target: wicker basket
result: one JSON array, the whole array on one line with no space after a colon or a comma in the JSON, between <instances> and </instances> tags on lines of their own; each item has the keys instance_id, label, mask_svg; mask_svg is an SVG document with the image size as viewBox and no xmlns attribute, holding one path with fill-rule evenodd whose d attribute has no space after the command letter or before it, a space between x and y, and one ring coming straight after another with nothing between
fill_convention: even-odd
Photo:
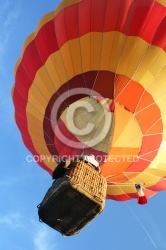
<instances>
[{"instance_id":1,"label":"wicker basket","mask_svg":"<svg viewBox=\"0 0 166 250\"><path fill-rule=\"evenodd\" d=\"M55 181L49 189L46 194L42 202L38 207L38 212L40 220L56 230L60 232L64 235L68 236L76 234L86 225L94 218L103 211L105 203L107 185L106 181L98 172L88 165L82 161L77 162L72 164L72 166L61 179Z\"/></svg>"}]
</instances>

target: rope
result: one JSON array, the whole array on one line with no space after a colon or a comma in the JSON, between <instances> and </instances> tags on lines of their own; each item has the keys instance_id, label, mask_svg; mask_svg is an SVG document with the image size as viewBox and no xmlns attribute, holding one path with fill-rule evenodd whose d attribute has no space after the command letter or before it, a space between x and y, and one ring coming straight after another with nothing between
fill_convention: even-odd
<instances>
[{"instance_id":1,"label":"rope","mask_svg":"<svg viewBox=\"0 0 166 250\"><path fill-rule=\"evenodd\" d=\"M100 48L99 62L98 66L98 70L94 81L91 89L90 95L91 95L93 90L98 78L100 72L101 62L100 64L102 52L102 48L104 33L104 27L106 15L107 4L108 0L105 1L104 12L105 14L104 15L102 27L102 34ZM92 0L91 2L91 9L92 7ZM91 33L90 31L90 38L92 34ZM92 23L91 26L92 28Z\"/></svg>"},{"instance_id":2,"label":"rope","mask_svg":"<svg viewBox=\"0 0 166 250\"><path fill-rule=\"evenodd\" d=\"M129 210L135 218L145 233L154 247L155 248L157 248L156 245L154 241L145 227L138 217L134 212L129 206L126 202L125 204L128 208Z\"/></svg>"},{"instance_id":3,"label":"rope","mask_svg":"<svg viewBox=\"0 0 166 250\"><path fill-rule=\"evenodd\" d=\"M120 188L121 187L130 187L135 186L136 182L131 179L126 175L129 174L139 174L143 173L140 171L136 171L138 172L127 172L127 174L124 172L121 173L127 178L130 183L121 183L115 182L109 181L111 182L107 181L107 182L108 185L112 185L112 184ZM141 182L139 183L143 186L152 186L156 184L156 182L155 181L151 182L147 182L143 181L145 182ZM158 178L162 177L161 176L149 173L144 172L143 174L145 175L152 176ZM166 180L166 176L164 177L161 178ZM106 179L107 180L111 177L105 177ZM124 192L122 188L121 190ZM160 169L163 171L165 170Z\"/></svg>"},{"instance_id":4,"label":"rope","mask_svg":"<svg viewBox=\"0 0 166 250\"><path fill-rule=\"evenodd\" d=\"M117 75L119 65L121 60L121 56L123 53L125 46L128 36L126 34L126 36L124 40L123 47L122 45L121 51L117 65L115 72L114 81L114 98L115 96L115 88L116 82L118 78L117 76L118 74ZM135 12L136 12L139 1L135 1L131 4L133 5L134 3L134 8L132 12L132 15L130 17L130 23L129 21L130 25L128 27L128 31L124 32L127 34L127 33L129 34L130 29L132 25L132 22L134 18ZM121 7L119 9L119 13L118 18L119 20L121 10L123 10L123 2L125 1L121 1ZM113 45L115 40L115 39L117 32L116 32L113 40ZM114 30L117 30L118 22L117 20L117 22L116 29ZM109 63L111 60L111 55L110 58ZM112 45L112 49L113 51L113 47Z\"/></svg>"}]
</instances>

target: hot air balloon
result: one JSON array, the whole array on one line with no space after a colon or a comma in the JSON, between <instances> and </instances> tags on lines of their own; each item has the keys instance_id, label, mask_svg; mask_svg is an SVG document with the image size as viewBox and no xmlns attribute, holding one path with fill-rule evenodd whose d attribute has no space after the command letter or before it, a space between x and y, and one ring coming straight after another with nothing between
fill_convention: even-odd
<instances>
[{"instance_id":1,"label":"hot air balloon","mask_svg":"<svg viewBox=\"0 0 166 250\"><path fill-rule=\"evenodd\" d=\"M56 167L59 159L64 157L73 158L81 154L93 154L100 164L101 174L107 181L107 198L119 201L125 201L137 198L138 194L135 185L141 185L147 198L148 198L166 189L166 159L165 155L166 143L166 56L166 0L63 0L56 10L45 15L41 20L35 32L28 37L24 45L23 52L15 67L15 83L13 87L12 94L15 111L15 121L21 133L24 144L34 156L38 156L40 160L37 164L51 174Z\"/></svg>"}]
</instances>

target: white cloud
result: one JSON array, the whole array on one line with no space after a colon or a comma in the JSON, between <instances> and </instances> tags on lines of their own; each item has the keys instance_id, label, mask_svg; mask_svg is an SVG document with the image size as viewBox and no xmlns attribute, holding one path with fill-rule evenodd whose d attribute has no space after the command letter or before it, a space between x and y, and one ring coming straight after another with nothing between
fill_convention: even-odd
<instances>
[{"instance_id":1,"label":"white cloud","mask_svg":"<svg viewBox=\"0 0 166 250\"><path fill-rule=\"evenodd\" d=\"M9 1L5 1L1 7L0 10L0 16L2 16L7 10L10 4Z\"/></svg>"},{"instance_id":2,"label":"white cloud","mask_svg":"<svg viewBox=\"0 0 166 250\"><path fill-rule=\"evenodd\" d=\"M29 173L28 175L27 172L24 176L24 174L16 175L15 176L13 175L7 178L5 178L2 180L0 180L0 187L7 187L11 186L10 187L15 185L19 185L19 186L25 183L26 182L30 182L38 178L41 178L41 183L43 179L46 180L48 179L48 181L50 180L50 176L47 175L43 173L43 175L40 175L36 173L36 174L32 172L32 174Z\"/></svg>"},{"instance_id":3,"label":"white cloud","mask_svg":"<svg viewBox=\"0 0 166 250\"><path fill-rule=\"evenodd\" d=\"M41 227L40 229L39 227L34 238L34 242L35 250L48 250L55 249L56 244L54 243L53 244L53 239L54 241L55 243L55 238L54 240L53 237L50 234L50 230L49 230L45 227Z\"/></svg>"},{"instance_id":4,"label":"white cloud","mask_svg":"<svg viewBox=\"0 0 166 250\"><path fill-rule=\"evenodd\" d=\"M55 246L56 248L58 246L58 242L56 242L56 232L43 223L41 223L37 220L35 220L29 216L30 217L28 217L24 215L20 212L12 212L14 213L10 213L3 215L0 216L0 222L3 226L3 228L7 226L8 230L17 231L17 235L19 234L22 239L24 235L29 238L29 244L33 245L33 249L36 250L55 250Z\"/></svg>"},{"instance_id":5,"label":"white cloud","mask_svg":"<svg viewBox=\"0 0 166 250\"><path fill-rule=\"evenodd\" d=\"M13 184L14 183L10 180L2 180L4 181L0 181L0 186L9 186Z\"/></svg>"},{"instance_id":6,"label":"white cloud","mask_svg":"<svg viewBox=\"0 0 166 250\"><path fill-rule=\"evenodd\" d=\"M1 99L0 104L0 108L2 113L0 114L3 114L3 122L6 123L14 123L14 119L13 108L11 102L12 101L8 98L12 98L10 96L6 96L8 97L6 98L3 97L7 94L6 93L5 94L3 90L3 93L0 94Z\"/></svg>"},{"instance_id":7,"label":"white cloud","mask_svg":"<svg viewBox=\"0 0 166 250\"><path fill-rule=\"evenodd\" d=\"M13 186L17 184L21 185L20 184L20 182L23 182L28 179L27 178L26 176L13 176L7 179L1 180L0 183L1 188L2 187L7 186L5 187L9 186Z\"/></svg>"},{"instance_id":8,"label":"white cloud","mask_svg":"<svg viewBox=\"0 0 166 250\"><path fill-rule=\"evenodd\" d=\"M0 51L1 53L4 52L6 45L12 32L14 28L21 9L20 8L18 5L14 6L12 10L11 7L8 2L7 2L5 6L1 12L1 17L0 21L1 23L0 27L1 31L0 40ZM3 14L2 12L3 10Z\"/></svg>"},{"instance_id":9,"label":"white cloud","mask_svg":"<svg viewBox=\"0 0 166 250\"><path fill-rule=\"evenodd\" d=\"M16 212L14 213L10 213L5 215L0 218L0 224L3 224L9 227L11 228L9 229L15 230L19 228L23 228L24 227L22 221L22 215L20 213Z\"/></svg>"}]
</instances>

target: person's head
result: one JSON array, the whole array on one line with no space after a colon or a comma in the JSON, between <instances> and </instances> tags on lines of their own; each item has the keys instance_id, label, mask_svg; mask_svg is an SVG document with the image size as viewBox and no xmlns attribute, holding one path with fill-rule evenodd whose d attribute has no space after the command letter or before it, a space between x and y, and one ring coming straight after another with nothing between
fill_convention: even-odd
<instances>
[{"instance_id":1,"label":"person's head","mask_svg":"<svg viewBox=\"0 0 166 250\"><path fill-rule=\"evenodd\" d=\"M135 184L135 186L137 190L141 189L141 185L139 184Z\"/></svg>"},{"instance_id":2,"label":"person's head","mask_svg":"<svg viewBox=\"0 0 166 250\"><path fill-rule=\"evenodd\" d=\"M94 158L96 157L92 154L87 154L87 156L90 156Z\"/></svg>"}]
</instances>

